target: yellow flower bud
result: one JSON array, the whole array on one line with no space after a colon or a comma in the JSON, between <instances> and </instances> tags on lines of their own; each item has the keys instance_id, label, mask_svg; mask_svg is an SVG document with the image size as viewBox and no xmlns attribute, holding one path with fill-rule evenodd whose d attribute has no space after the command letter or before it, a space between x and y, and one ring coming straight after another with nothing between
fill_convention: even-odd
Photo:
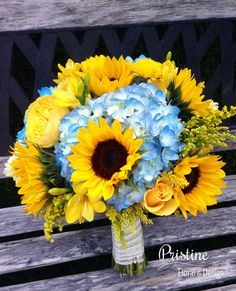
<instances>
[{"instance_id":1,"label":"yellow flower bud","mask_svg":"<svg viewBox=\"0 0 236 291\"><path fill-rule=\"evenodd\" d=\"M64 194L69 190L66 188L58 188L54 187L56 188L52 188L48 191L50 195L60 195Z\"/></svg>"}]
</instances>

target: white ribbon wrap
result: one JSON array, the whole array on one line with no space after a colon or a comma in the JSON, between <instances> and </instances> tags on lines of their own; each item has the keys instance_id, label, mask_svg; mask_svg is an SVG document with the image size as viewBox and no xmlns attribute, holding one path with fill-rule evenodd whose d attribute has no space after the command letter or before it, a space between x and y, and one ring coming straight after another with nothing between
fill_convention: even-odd
<instances>
[{"instance_id":1,"label":"white ribbon wrap","mask_svg":"<svg viewBox=\"0 0 236 291\"><path fill-rule=\"evenodd\" d=\"M135 263L140 263L144 261L143 256L144 258L144 249L143 234L140 219L137 219L134 224L136 231L135 233L132 233L128 225L127 225L125 230L124 231L124 236L126 243L126 249L124 249L121 242L117 240L115 236L113 226L112 229L112 234L113 250L112 250L115 263L122 265L129 265Z\"/></svg>"}]
</instances>

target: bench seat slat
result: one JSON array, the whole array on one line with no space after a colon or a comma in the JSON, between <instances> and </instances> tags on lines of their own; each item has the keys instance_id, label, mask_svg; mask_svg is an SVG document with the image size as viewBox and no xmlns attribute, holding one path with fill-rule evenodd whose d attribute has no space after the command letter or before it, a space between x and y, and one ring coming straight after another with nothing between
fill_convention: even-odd
<instances>
[{"instance_id":1,"label":"bench seat slat","mask_svg":"<svg viewBox=\"0 0 236 291\"><path fill-rule=\"evenodd\" d=\"M38 266L44 266L94 256L107 253L111 253L111 234L110 225L106 226L98 227L93 228L55 234L56 243L52 244L45 240L43 236L15 241L0 243L0 274L27 269ZM236 206L210 210L207 215L200 215L197 217L192 217L187 221L183 218L178 218L174 216L154 218L154 225L144 226L144 238L146 247L161 245L165 243L179 242L191 240L201 239L236 233Z\"/></svg>"},{"instance_id":2,"label":"bench seat slat","mask_svg":"<svg viewBox=\"0 0 236 291\"><path fill-rule=\"evenodd\" d=\"M40 219L32 217L32 215L28 216L23 212L24 206L18 206L16 207L12 207L0 209L0 238L2 237L31 232L41 230L43 229L43 223ZM236 175L230 175L232 176L227 176L225 180L226 180L228 187L223 190L224 195L218 196L218 202L223 202L236 200ZM100 219L105 217L102 215L97 215L95 219Z\"/></svg>"},{"instance_id":3,"label":"bench seat slat","mask_svg":"<svg viewBox=\"0 0 236 291\"><path fill-rule=\"evenodd\" d=\"M65 290L69 291L74 290L101 290L106 291L111 290L115 291L122 290L126 291L131 290L180 290L207 285L211 286L217 283L232 280L236 278L236 263L235 259L236 253L236 247L220 249L207 252L209 258L205 261L194 261L186 263L182 262L172 262L164 267L159 268L168 262L158 260L149 262L149 264L142 277L134 277L131 279L127 277L120 278L118 274L111 269L80 274L45 280L12 286L7 287L7 290L21 290L30 291L45 290L45 288L52 290ZM200 275L182 277L180 271L178 272L178 268L188 272L195 270L200 272ZM231 285L232 289L219 289L222 290L235 290L235 285Z\"/></svg>"}]
</instances>

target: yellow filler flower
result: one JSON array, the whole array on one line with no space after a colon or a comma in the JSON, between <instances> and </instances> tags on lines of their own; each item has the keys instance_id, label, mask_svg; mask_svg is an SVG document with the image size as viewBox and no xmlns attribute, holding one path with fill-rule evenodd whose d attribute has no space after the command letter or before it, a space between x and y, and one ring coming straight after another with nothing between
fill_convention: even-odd
<instances>
[{"instance_id":1,"label":"yellow filler flower","mask_svg":"<svg viewBox=\"0 0 236 291\"><path fill-rule=\"evenodd\" d=\"M30 214L37 215L47 201L47 195L48 191L47 186L39 179L44 169L44 167L41 163L39 159L40 154L33 144L28 142L26 147L22 145L18 140L13 148L12 155L17 158L13 160L10 165L12 168L12 175L16 183L16 187L20 187L18 194L22 195L21 203L26 205L26 211Z\"/></svg>"},{"instance_id":2,"label":"yellow filler flower","mask_svg":"<svg viewBox=\"0 0 236 291\"><path fill-rule=\"evenodd\" d=\"M187 211L189 211L192 215L196 216L198 211L207 212L207 207L218 203L215 196L223 194L221 188L226 188L225 182L222 180L225 176L225 172L221 169L226 163L219 161L220 157L213 155L210 155L200 158L196 156L184 158L174 169L174 173L181 178L185 178L189 185L181 188L179 187L175 187L175 194L174 196L185 218L187 218Z\"/></svg>"},{"instance_id":3,"label":"yellow filler flower","mask_svg":"<svg viewBox=\"0 0 236 291\"><path fill-rule=\"evenodd\" d=\"M175 65L172 61L168 60L162 63L157 62L151 59L145 58L130 64L132 71L134 71L136 75L144 77L146 79L154 84L160 89L166 91L171 82L177 74L178 70Z\"/></svg>"},{"instance_id":4,"label":"yellow filler flower","mask_svg":"<svg viewBox=\"0 0 236 291\"><path fill-rule=\"evenodd\" d=\"M108 56L106 57L102 55L99 56L91 57L83 62L81 63L84 73L90 75L90 90L94 95L99 96L109 92L113 92L120 88L128 86L131 82L133 78L130 67L129 62L125 61L122 55L118 60L114 56L112 59Z\"/></svg>"},{"instance_id":5,"label":"yellow filler flower","mask_svg":"<svg viewBox=\"0 0 236 291\"><path fill-rule=\"evenodd\" d=\"M60 82L66 79L71 77L75 77L78 81L79 80L83 78L84 78L84 74L81 70L81 65L80 63L76 63L74 62L70 59L69 58L64 68L62 65L58 64L58 68L59 68L61 72L58 73L58 79L56 79L53 81L57 84L60 84Z\"/></svg>"},{"instance_id":6,"label":"yellow filler flower","mask_svg":"<svg viewBox=\"0 0 236 291\"><path fill-rule=\"evenodd\" d=\"M106 207L105 203L98 198L93 198L89 196L86 195L86 191L82 189L81 188L78 184L73 184L73 188L76 193L68 202L65 206L64 208L66 221L69 223L73 223L77 221L78 221L82 224L85 220L90 222L94 220L94 215L97 211L97 213L101 213L105 211Z\"/></svg>"},{"instance_id":7,"label":"yellow filler flower","mask_svg":"<svg viewBox=\"0 0 236 291\"><path fill-rule=\"evenodd\" d=\"M114 186L121 181L127 179L129 172L135 163L141 156L137 153L142 143L142 139L133 140L133 130L129 129L122 133L122 126L118 120L114 121L111 127L108 124L104 119L100 119L99 126L96 122L88 121L88 128L81 128L77 138L79 143L71 148L73 154L68 157L71 166L75 171L72 173L71 182L81 184L81 187L87 191L88 195L93 198L102 197L106 200L112 197L114 193Z\"/></svg>"}]
</instances>

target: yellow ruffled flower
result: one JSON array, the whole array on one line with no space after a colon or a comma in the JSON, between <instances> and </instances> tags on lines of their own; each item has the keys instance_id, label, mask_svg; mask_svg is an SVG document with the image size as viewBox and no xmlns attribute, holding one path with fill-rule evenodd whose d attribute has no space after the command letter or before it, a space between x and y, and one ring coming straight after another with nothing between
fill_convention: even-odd
<instances>
[{"instance_id":1,"label":"yellow ruffled flower","mask_svg":"<svg viewBox=\"0 0 236 291\"><path fill-rule=\"evenodd\" d=\"M44 169L44 167L41 163L39 159L40 154L33 144L27 142L27 146L23 146L18 140L13 149L12 153L14 158L10 163L12 176L16 182L16 186L20 188L18 192L22 197L21 203L26 205L26 212L27 212L36 216L45 204L47 200L48 193L48 189L46 185L39 179Z\"/></svg>"},{"instance_id":2,"label":"yellow ruffled flower","mask_svg":"<svg viewBox=\"0 0 236 291\"><path fill-rule=\"evenodd\" d=\"M81 96L83 92L83 85L82 80L79 80L75 77L71 77L61 81L59 85L53 91L53 96L55 99L55 104L60 107L76 108L77 107L81 104L77 96ZM82 86L82 87L79 86L79 82L81 82Z\"/></svg>"},{"instance_id":3,"label":"yellow ruffled flower","mask_svg":"<svg viewBox=\"0 0 236 291\"><path fill-rule=\"evenodd\" d=\"M69 77L74 77L78 80L84 78L84 74L81 70L81 65L80 63L76 63L74 62L70 59L69 58L64 68L62 65L58 64L58 66L61 71L61 72L58 73L58 79L56 79L53 81L57 84L58 84L62 81L68 78Z\"/></svg>"},{"instance_id":4,"label":"yellow ruffled flower","mask_svg":"<svg viewBox=\"0 0 236 291\"><path fill-rule=\"evenodd\" d=\"M133 78L133 74L132 74L130 66L128 62L124 60L123 55L117 60L114 56L112 59L108 56L106 57L102 55L99 56L91 57L83 62L81 63L84 74L90 74L90 90L94 95L99 96L109 92L113 92L123 87L129 86Z\"/></svg>"},{"instance_id":5,"label":"yellow ruffled flower","mask_svg":"<svg viewBox=\"0 0 236 291\"><path fill-rule=\"evenodd\" d=\"M105 203L98 198L96 198L86 195L84 190L82 189L81 188L79 184L74 183L73 185L73 189L74 189L76 193L68 202L65 206L64 208L66 221L69 223L73 223L77 221L81 223L85 221L85 220L90 222L94 220L94 215L97 211L97 213L101 213L105 212L106 208L106 207Z\"/></svg>"},{"instance_id":6,"label":"yellow ruffled flower","mask_svg":"<svg viewBox=\"0 0 236 291\"><path fill-rule=\"evenodd\" d=\"M26 136L27 140L31 143L36 144L44 148L48 148L53 146L57 142L59 135L59 126L61 119L70 111L66 108L59 107L55 104L55 100L53 96L44 96L36 99L29 107L26 112Z\"/></svg>"},{"instance_id":7,"label":"yellow ruffled flower","mask_svg":"<svg viewBox=\"0 0 236 291\"><path fill-rule=\"evenodd\" d=\"M171 214L175 212L178 206L177 202L175 201L173 197L174 193L173 189L167 180L163 179L159 179L158 181L157 179L156 185L151 189L147 190L145 194L144 195L144 200L143 204L146 209L150 212L156 215L163 216L171 215Z\"/></svg>"},{"instance_id":8,"label":"yellow ruffled flower","mask_svg":"<svg viewBox=\"0 0 236 291\"><path fill-rule=\"evenodd\" d=\"M180 87L181 93L181 101L184 102L189 103L188 108L197 113L201 116L204 117L208 115L209 114L209 110L211 107L211 100L209 100L203 101L204 97L205 97L202 93L204 88L204 84L205 83L201 82L197 84L196 79L192 76L191 72L192 71L188 69L184 69L179 71L178 75L174 78L174 84L175 88Z\"/></svg>"},{"instance_id":9,"label":"yellow ruffled flower","mask_svg":"<svg viewBox=\"0 0 236 291\"><path fill-rule=\"evenodd\" d=\"M136 74L136 75L141 76L148 80L150 82L154 83L158 88L164 90L165 92L170 84L170 82L174 79L177 74L178 70L178 68L176 68L175 64L169 60L166 61L162 63L157 62L151 59L145 58L146 59L141 59L134 63L130 64L131 68Z\"/></svg>"}]
</instances>

